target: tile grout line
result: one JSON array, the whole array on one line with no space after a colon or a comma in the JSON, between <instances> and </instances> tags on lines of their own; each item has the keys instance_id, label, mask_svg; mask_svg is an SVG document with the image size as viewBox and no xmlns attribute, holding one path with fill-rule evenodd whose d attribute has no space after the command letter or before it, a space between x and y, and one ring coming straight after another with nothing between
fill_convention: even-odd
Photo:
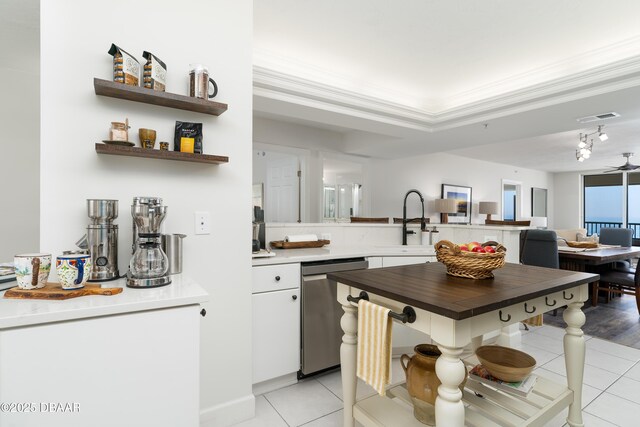
<instances>
[{"instance_id":1,"label":"tile grout line","mask_svg":"<svg viewBox=\"0 0 640 427\"><path fill-rule=\"evenodd\" d=\"M330 389L323 383L320 381L316 379L317 383L318 382L326 389L337 398L341 401L339 402L343 402L343 399L341 398L335 393ZM356 389L357 391L357 388Z\"/></svg>"},{"instance_id":2,"label":"tile grout line","mask_svg":"<svg viewBox=\"0 0 640 427\"><path fill-rule=\"evenodd\" d=\"M271 406L278 415L288 427L292 427L284 418L271 402L270 402L265 393L265 394L262 395L270 406Z\"/></svg>"},{"instance_id":3,"label":"tile grout line","mask_svg":"<svg viewBox=\"0 0 640 427\"><path fill-rule=\"evenodd\" d=\"M335 413L338 412L344 408L341 408L339 409L326 414L314 419L304 423L305 424L301 424L298 426L296 427L301 427L308 424L323 418Z\"/></svg>"}]
</instances>

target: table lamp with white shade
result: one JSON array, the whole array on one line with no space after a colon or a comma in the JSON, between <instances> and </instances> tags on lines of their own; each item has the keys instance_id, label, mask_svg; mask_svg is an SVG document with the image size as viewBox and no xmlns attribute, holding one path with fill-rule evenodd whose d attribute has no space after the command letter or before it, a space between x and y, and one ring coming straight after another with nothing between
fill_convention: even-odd
<instances>
[{"instance_id":1,"label":"table lamp with white shade","mask_svg":"<svg viewBox=\"0 0 640 427\"><path fill-rule=\"evenodd\" d=\"M484 202L479 202L479 214L486 214L487 216L485 222L486 223L490 221L491 221L491 215L493 214L497 214L498 212L498 203L496 202L486 201Z\"/></svg>"},{"instance_id":2,"label":"table lamp with white shade","mask_svg":"<svg viewBox=\"0 0 640 427\"><path fill-rule=\"evenodd\" d=\"M457 204L455 199L435 199L435 211L441 214L441 224L448 224L448 214L457 213Z\"/></svg>"}]
</instances>

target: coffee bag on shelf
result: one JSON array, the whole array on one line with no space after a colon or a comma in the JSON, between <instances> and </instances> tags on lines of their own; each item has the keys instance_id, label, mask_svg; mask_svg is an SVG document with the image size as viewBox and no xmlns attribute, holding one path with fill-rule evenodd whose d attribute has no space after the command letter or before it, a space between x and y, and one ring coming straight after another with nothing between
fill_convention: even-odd
<instances>
[{"instance_id":1,"label":"coffee bag on shelf","mask_svg":"<svg viewBox=\"0 0 640 427\"><path fill-rule=\"evenodd\" d=\"M143 56L147 61L144 66L143 77L143 84L145 88L151 89L164 92L166 88L166 78L167 68L164 62L148 51L144 51Z\"/></svg>"},{"instance_id":2,"label":"coffee bag on shelf","mask_svg":"<svg viewBox=\"0 0 640 427\"><path fill-rule=\"evenodd\" d=\"M176 121L174 143L174 151L202 154L203 152L203 144L202 140L203 136L202 127L202 123L195 123Z\"/></svg>"},{"instance_id":3,"label":"coffee bag on shelf","mask_svg":"<svg viewBox=\"0 0 640 427\"><path fill-rule=\"evenodd\" d=\"M139 86L140 76L140 64L133 56L114 44L112 44L108 53L113 56L113 70L114 82L135 86Z\"/></svg>"}]
</instances>

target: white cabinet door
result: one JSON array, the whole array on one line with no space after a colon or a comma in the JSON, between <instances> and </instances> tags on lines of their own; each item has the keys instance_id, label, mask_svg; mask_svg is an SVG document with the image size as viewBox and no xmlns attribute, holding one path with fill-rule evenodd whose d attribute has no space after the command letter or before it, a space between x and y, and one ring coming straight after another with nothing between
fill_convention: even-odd
<instances>
[{"instance_id":1,"label":"white cabinet door","mask_svg":"<svg viewBox=\"0 0 640 427\"><path fill-rule=\"evenodd\" d=\"M261 293L252 295L253 327L252 332L253 384L296 372L300 369L300 301L299 288L286 290Z\"/></svg>"},{"instance_id":2,"label":"white cabinet door","mask_svg":"<svg viewBox=\"0 0 640 427\"><path fill-rule=\"evenodd\" d=\"M178 307L99 317L0 330L0 402L35 403L33 412L0 412L0 426L41 427L165 426L198 427L200 420L200 339L201 308L198 304Z\"/></svg>"}]
</instances>

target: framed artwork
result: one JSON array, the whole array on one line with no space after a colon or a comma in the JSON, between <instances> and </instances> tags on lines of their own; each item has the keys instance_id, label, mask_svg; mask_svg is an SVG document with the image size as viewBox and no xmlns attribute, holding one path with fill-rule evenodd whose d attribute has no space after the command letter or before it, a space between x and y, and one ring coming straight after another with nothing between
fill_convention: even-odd
<instances>
[{"instance_id":1,"label":"framed artwork","mask_svg":"<svg viewBox=\"0 0 640 427\"><path fill-rule=\"evenodd\" d=\"M448 214L448 219L449 223L471 223L472 205L472 187L446 184L442 184L441 198L446 199L452 199L456 200L457 212Z\"/></svg>"},{"instance_id":2,"label":"framed artwork","mask_svg":"<svg viewBox=\"0 0 640 427\"><path fill-rule=\"evenodd\" d=\"M531 188L531 197L532 201L531 205L532 209L531 214L532 217L547 217L547 190L540 188Z\"/></svg>"}]
</instances>

